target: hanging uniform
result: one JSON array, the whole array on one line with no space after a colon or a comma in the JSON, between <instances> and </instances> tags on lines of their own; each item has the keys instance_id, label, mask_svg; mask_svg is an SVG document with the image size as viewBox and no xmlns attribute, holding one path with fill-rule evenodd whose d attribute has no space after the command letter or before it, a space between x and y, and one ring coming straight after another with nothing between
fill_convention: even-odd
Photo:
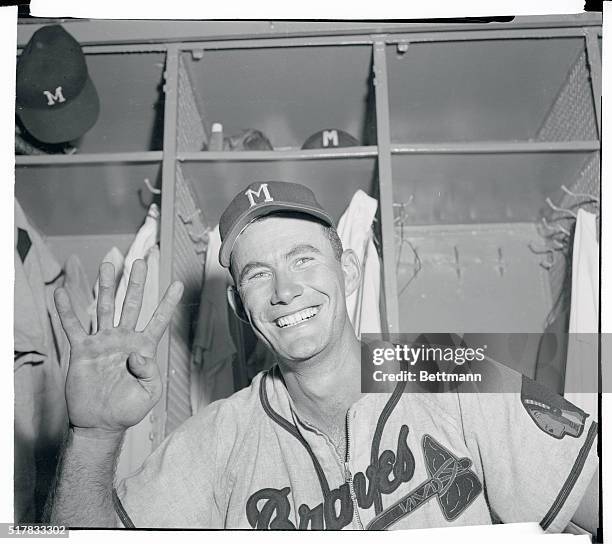
<instances>
[{"instance_id":1,"label":"hanging uniform","mask_svg":"<svg viewBox=\"0 0 612 544\"><path fill-rule=\"evenodd\" d=\"M160 216L159 209L156 204L152 204L149 208L147 215L143 224L138 231L125 257L123 265L123 272L116 290L115 299L115 312L114 323L116 327L119 323L124 299L127 291L132 265L138 259L143 259L147 260L149 253L156 245L159 239L160 225L159 226ZM145 286L145 293L143 296L143 305L155 307L158 299L158 292L149 292ZM154 276L159 274L158 269L148 270L148 275ZM154 300L147 300L151 298Z\"/></svg>"},{"instance_id":2,"label":"hanging uniform","mask_svg":"<svg viewBox=\"0 0 612 544\"><path fill-rule=\"evenodd\" d=\"M579 403L586 410L593 414L597 414L598 408L597 398L598 384L598 338L599 294L599 249L597 241L596 215L579 208L577 215L572 256L572 284L567 361L565 372L565 396L570 402Z\"/></svg>"},{"instance_id":3,"label":"hanging uniform","mask_svg":"<svg viewBox=\"0 0 612 544\"><path fill-rule=\"evenodd\" d=\"M226 290L233 281L228 271L219 264L217 257L221 242L218 225L209 234L206 260L198 316L195 329L190 379L190 396L192 412L195 413L212 402L228 397L235 391L234 386L232 364L237 352L230 331Z\"/></svg>"},{"instance_id":4,"label":"hanging uniform","mask_svg":"<svg viewBox=\"0 0 612 544\"><path fill-rule=\"evenodd\" d=\"M15 453L14 457L15 475L15 522L40 521L45 500L53 480L61 442L68 425L64 391L64 373L60 366L61 353L57 335L52 326L50 314L54 312L53 291L63 283L61 268L48 249L40 236L28 221L19 203L15 200L15 250L14 254L15 272L14 369L15 418L14 425Z\"/></svg>"},{"instance_id":5,"label":"hanging uniform","mask_svg":"<svg viewBox=\"0 0 612 544\"><path fill-rule=\"evenodd\" d=\"M77 318L86 332L91 331L92 323L92 316L91 312L93 301L90 284L80 258L75 255L70 255L64 264L63 273L63 287L70 297L73 309ZM55 340L58 346L58 351L60 358L60 365L65 379L68 370L70 353L70 345L61 323L55 304L48 309Z\"/></svg>"},{"instance_id":6,"label":"hanging uniform","mask_svg":"<svg viewBox=\"0 0 612 544\"><path fill-rule=\"evenodd\" d=\"M200 411L164 441L135 476L121 482L113 496L117 514L126 527L300 529L406 529L534 521L549 531L562 531L573 514L596 468L597 460L595 441L598 426L591 416L530 380L502 366L498 375L514 384L520 394L429 393L403 394L401 381L392 394L364 394L346 413L347 453L342 458L326 435L297 414L277 367L256 377L251 386Z\"/></svg>"},{"instance_id":7,"label":"hanging uniform","mask_svg":"<svg viewBox=\"0 0 612 544\"><path fill-rule=\"evenodd\" d=\"M381 333L380 306L380 264L377 252L373 242L372 224L375 218L378 202L363 191L359 189L353 196L349 205L339 221L337 231L344 249L352 249L356 254L361 265L361 281L358 289L346 298L347 311L358 338L362 332L369 333Z\"/></svg>"}]
</instances>

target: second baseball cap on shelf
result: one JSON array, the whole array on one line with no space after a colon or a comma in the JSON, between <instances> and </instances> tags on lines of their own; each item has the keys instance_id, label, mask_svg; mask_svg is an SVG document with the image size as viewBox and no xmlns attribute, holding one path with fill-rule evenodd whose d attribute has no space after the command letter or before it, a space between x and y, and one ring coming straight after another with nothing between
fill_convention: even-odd
<instances>
[{"instance_id":1,"label":"second baseball cap on shelf","mask_svg":"<svg viewBox=\"0 0 612 544\"><path fill-rule=\"evenodd\" d=\"M100 106L97 92L89 76L85 57L79 44L61 25L49 25L41 28L34 33L22 52L17 63L16 96L17 94L16 112L25 127L36 139L46 143L57 143L75 140L87 132L97 121Z\"/></svg>"},{"instance_id":2,"label":"second baseball cap on shelf","mask_svg":"<svg viewBox=\"0 0 612 544\"><path fill-rule=\"evenodd\" d=\"M285 211L301 213L311 216L330 226L334 225L333 219L322 207L318 202L313 192L307 187L303 185L289 182L270 181L252 183L236 195L222 214L219 224L220 237L222 241L219 254L219 261L223 267L229 267L231 254L235 241L242 232L251 222L260 217L276 212Z\"/></svg>"},{"instance_id":3,"label":"second baseball cap on shelf","mask_svg":"<svg viewBox=\"0 0 612 544\"><path fill-rule=\"evenodd\" d=\"M310 149L333 148L359 146L359 141L348 133L340 129L332 128L316 132L307 139L302 146L302 149Z\"/></svg>"}]
</instances>

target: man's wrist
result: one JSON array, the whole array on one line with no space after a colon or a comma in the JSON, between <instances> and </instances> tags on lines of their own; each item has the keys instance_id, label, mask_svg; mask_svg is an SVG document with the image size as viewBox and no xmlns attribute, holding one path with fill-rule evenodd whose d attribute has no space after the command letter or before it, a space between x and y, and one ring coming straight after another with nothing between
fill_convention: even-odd
<instances>
[{"instance_id":1,"label":"man's wrist","mask_svg":"<svg viewBox=\"0 0 612 544\"><path fill-rule=\"evenodd\" d=\"M70 431L74 438L84 438L90 440L109 442L121 442L125 433L125 430L116 430L116 431L99 428L93 428L77 427L70 425Z\"/></svg>"}]
</instances>

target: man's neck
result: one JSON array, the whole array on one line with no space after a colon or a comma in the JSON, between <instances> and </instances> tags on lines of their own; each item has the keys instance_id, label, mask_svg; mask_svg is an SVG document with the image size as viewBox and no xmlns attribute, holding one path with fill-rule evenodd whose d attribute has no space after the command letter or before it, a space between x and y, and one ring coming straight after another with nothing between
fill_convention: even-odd
<instances>
[{"instance_id":1,"label":"man's neck","mask_svg":"<svg viewBox=\"0 0 612 544\"><path fill-rule=\"evenodd\" d=\"M320 358L295 364L281 363L281 368L287 389L298 413L310 422L323 430L329 425L336 426L343 422L347 410L361 395L360 343L351 329L342 337L333 351Z\"/></svg>"}]
</instances>

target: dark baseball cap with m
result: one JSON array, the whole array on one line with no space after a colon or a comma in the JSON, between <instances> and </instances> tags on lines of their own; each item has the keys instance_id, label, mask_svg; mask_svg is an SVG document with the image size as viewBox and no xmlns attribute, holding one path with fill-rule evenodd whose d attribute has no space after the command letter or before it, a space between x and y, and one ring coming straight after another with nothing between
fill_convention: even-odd
<instances>
[{"instance_id":1,"label":"dark baseball cap with m","mask_svg":"<svg viewBox=\"0 0 612 544\"><path fill-rule=\"evenodd\" d=\"M80 137L92 127L99 115L99 98L89 76L85 58L78 42L61 25L49 25L41 28L34 33L22 52L17 63L16 98L17 113L25 128L39 141L47 143L56 143L72 141Z\"/></svg>"},{"instance_id":2,"label":"dark baseball cap with m","mask_svg":"<svg viewBox=\"0 0 612 544\"><path fill-rule=\"evenodd\" d=\"M313 192L306 186L294 183L275 181L267 181L265 182L254 182L236 195L222 214L219 224L220 237L222 242L219 253L219 261L222 266L228 268L230 264L230 256L236 240L246 227L257 218L277 212L284 211L295 212L309 215L321 221L328 226L334 226L333 220L317 201Z\"/></svg>"}]
</instances>

